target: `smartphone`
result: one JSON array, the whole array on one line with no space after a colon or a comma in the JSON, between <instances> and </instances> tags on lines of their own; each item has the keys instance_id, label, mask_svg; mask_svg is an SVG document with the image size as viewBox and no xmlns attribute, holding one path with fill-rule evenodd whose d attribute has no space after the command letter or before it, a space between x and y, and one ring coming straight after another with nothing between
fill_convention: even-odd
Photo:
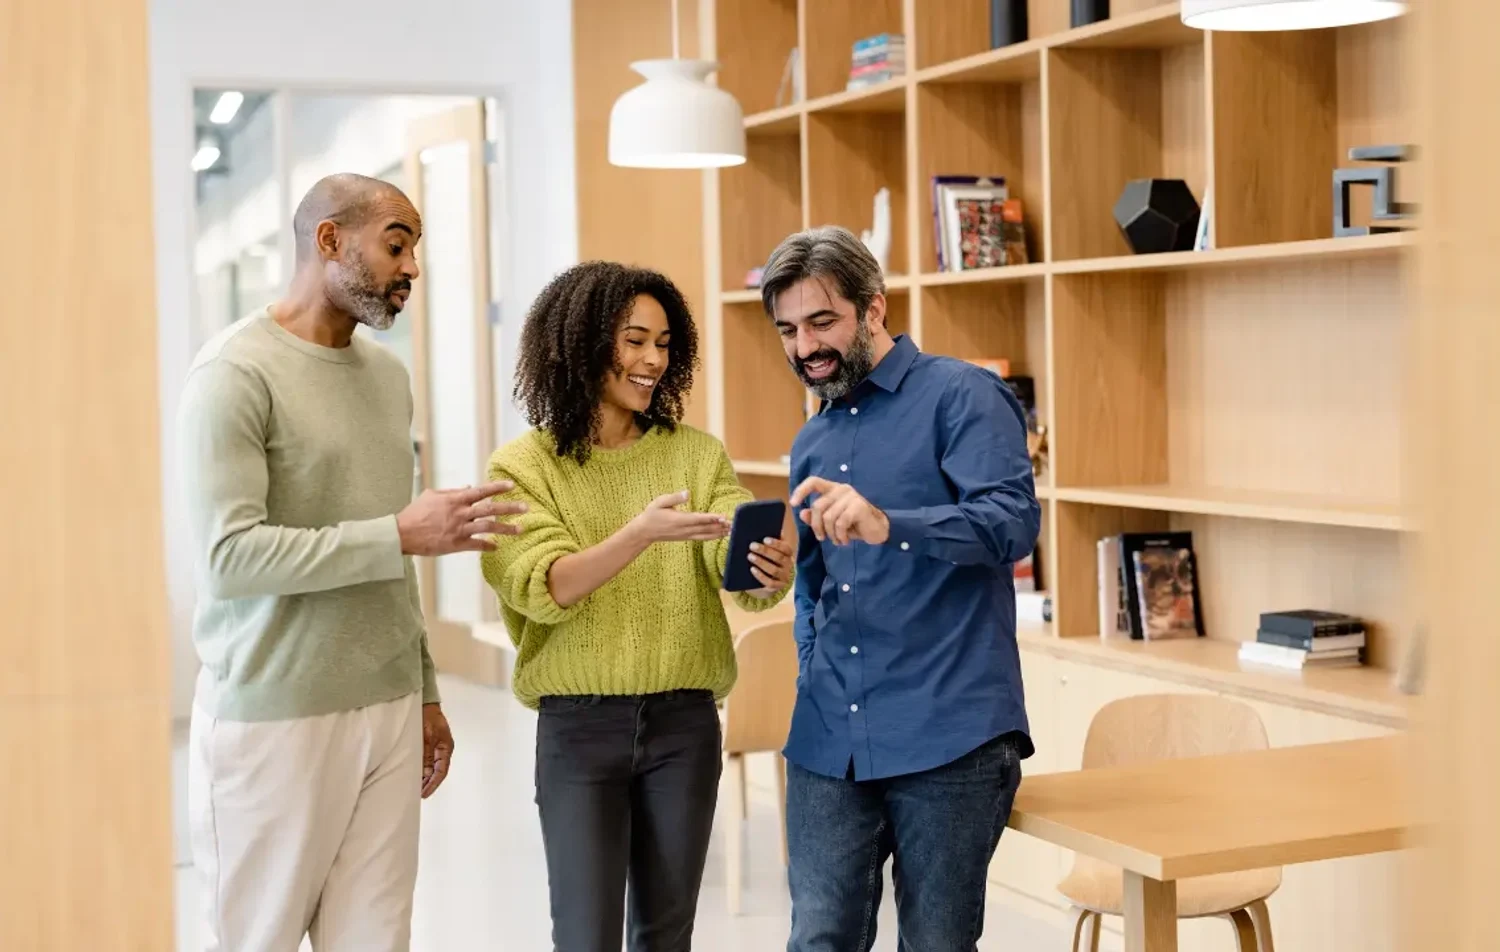
<instances>
[{"instance_id":1,"label":"smartphone","mask_svg":"<svg viewBox=\"0 0 1500 952\"><path fill-rule=\"evenodd\" d=\"M742 504L736 509L729 538L729 550L722 586L723 590L730 592L747 591L762 588L763 584L751 573L750 544L761 542L767 538L779 538L782 534L787 504L781 500L759 500Z\"/></svg>"}]
</instances>

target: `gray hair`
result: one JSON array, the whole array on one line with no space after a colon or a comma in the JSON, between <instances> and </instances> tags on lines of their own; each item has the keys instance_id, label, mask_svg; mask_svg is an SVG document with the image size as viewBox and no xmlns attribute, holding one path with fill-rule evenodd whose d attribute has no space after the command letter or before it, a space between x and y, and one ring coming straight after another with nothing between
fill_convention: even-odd
<instances>
[{"instance_id":1,"label":"gray hair","mask_svg":"<svg viewBox=\"0 0 1500 952\"><path fill-rule=\"evenodd\" d=\"M848 230L837 226L823 226L794 234L783 240L772 253L764 266L761 288L763 306L767 315L774 317L774 301L781 293L807 278L831 278L839 295L852 303L859 318L863 319L874 297L885 292L883 275L877 260L861 240Z\"/></svg>"}]
</instances>

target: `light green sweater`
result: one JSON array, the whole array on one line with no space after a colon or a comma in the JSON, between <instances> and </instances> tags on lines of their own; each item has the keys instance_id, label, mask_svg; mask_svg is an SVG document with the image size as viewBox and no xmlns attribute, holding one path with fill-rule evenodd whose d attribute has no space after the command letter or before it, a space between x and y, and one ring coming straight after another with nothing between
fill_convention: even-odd
<instances>
[{"instance_id":1,"label":"light green sweater","mask_svg":"<svg viewBox=\"0 0 1500 952\"><path fill-rule=\"evenodd\" d=\"M513 691L525 706L536 708L542 696L580 694L642 694L681 689L707 689L722 699L736 678L735 656L719 590L728 551L728 541L655 543L614 578L579 603L562 609L551 597L547 574L558 559L605 541L661 495L688 489L691 499L684 509L731 515L753 495L739 484L722 444L713 436L684 425L671 432L653 428L628 448L594 451L585 466L556 455L554 439L540 430L531 431L498 450L490 461L489 478L513 480L517 489L507 497L527 502L530 512L516 520L525 530L518 536L496 536L497 550L481 556L485 578L498 594L503 618L518 652L513 674ZM740 606L754 612L769 609L785 597L789 587L766 601L738 592L734 597Z\"/></svg>"},{"instance_id":2,"label":"light green sweater","mask_svg":"<svg viewBox=\"0 0 1500 952\"><path fill-rule=\"evenodd\" d=\"M202 664L197 701L222 720L257 721L314 716L372 705L422 690L427 702L438 700L412 560L402 555L395 516L413 497L412 397L407 372L395 355L358 335L348 348L324 348L292 335L261 311L231 326L203 348L190 371L179 412L182 487L191 524L198 595L193 635Z\"/></svg>"}]
</instances>

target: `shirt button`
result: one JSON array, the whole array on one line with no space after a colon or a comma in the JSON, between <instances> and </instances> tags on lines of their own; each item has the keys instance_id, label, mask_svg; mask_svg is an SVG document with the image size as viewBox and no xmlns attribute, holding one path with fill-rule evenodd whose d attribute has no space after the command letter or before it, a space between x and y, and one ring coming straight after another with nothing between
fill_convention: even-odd
<instances>
[{"instance_id":1,"label":"shirt button","mask_svg":"<svg viewBox=\"0 0 1500 952\"><path fill-rule=\"evenodd\" d=\"M854 704L851 704L850 707L851 712L858 712L859 708L858 703Z\"/></svg>"},{"instance_id":2,"label":"shirt button","mask_svg":"<svg viewBox=\"0 0 1500 952\"><path fill-rule=\"evenodd\" d=\"M849 468L847 464L841 464L840 469L841 472L847 472Z\"/></svg>"},{"instance_id":3,"label":"shirt button","mask_svg":"<svg viewBox=\"0 0 1500 952\"><path fill-rule=\"evenodd\" d=\"M846 583L842 585L842 592L850 592L850 585Z\"/></svg>"},{"instance_id":4,"label":"shirt button","mask_svg":"<svg viewBox=\"0 0 1500 952\"><path fill-rule=\"evenodd\" d=\"M850 653L856 655L860 652L858 646L851 646Z\"/></svg>"},{"instance_id":5,"label":"shirt button","mask_svg":"<svg viewBox=\"0 0 1500 952\"><path fill-rule=\"evenodd\" d=\"M859 413L859 409L856 407L850 409L851 415L856 415Z\"/></svg>"},{"instance_id":6,"label":"shirt button","mask_svg":"<svg viewBox=\"0 0 1500 952\"><path fill-rule=\"evenodd\" d=\"M902 542L899 547L904 551L909 550L910 546L908 542Z\"/></svg>"}]
</instances>

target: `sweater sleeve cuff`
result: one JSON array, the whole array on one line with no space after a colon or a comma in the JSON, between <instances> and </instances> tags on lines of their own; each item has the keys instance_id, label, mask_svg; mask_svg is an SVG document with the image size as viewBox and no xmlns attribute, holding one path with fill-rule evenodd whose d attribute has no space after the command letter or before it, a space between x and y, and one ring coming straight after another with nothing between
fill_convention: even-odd
<instances>
[{"instance_id":1,"label":"sweater sleeve cuff","mask_svg":"<svg viewBox=\"0 0 1500 952\"><path fill-rule=\"evenodd\" d=\"M406 562L402 550L395 514L385 517L345 524L345 532L354 544L354 550L364 553L370 581L384 581L403 578L406 572Z\"/></svg>"}]
</instances>

